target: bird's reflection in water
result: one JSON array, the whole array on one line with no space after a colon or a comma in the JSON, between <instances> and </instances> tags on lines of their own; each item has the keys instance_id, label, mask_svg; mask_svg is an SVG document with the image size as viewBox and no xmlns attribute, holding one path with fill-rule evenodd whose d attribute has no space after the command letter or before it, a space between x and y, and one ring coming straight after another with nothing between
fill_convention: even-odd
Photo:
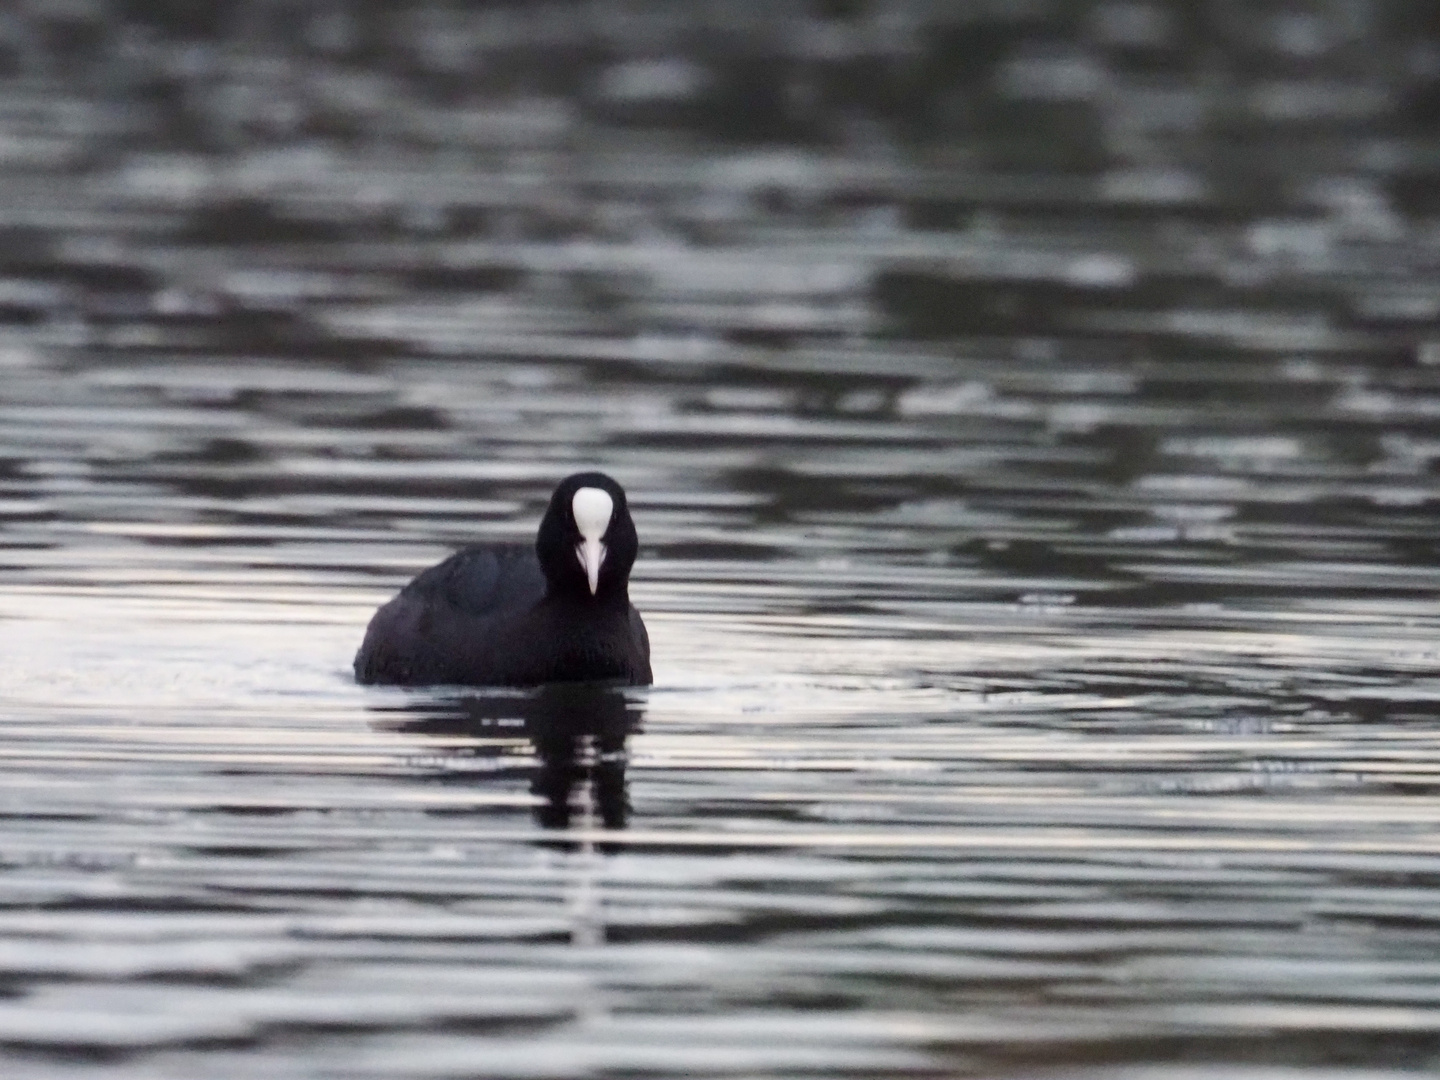
<instances>
[{"instance_id":1,"label":"bird's reflection in water","mask_svg":"<svg viewBox=\"0 0 1440 1080\"><path fill-rule=\"evenodd\" d=\"M526 733L534 745L539 764L532 780L532 791L544 800L536 809L537 821L548 828L568 827L573 809L572 793L588 775L591 803L606 828L625 828L629 811L625 769L627 737L640 720L640 707L616 687L581 684L556 684L534 691L525 719Z\"/></svg>"},{"instance_id":2,"label":"bird's reflection in water","mask_svg":"<svg viewBox=\"0 0 1440 1080\"><path fill-rule=\"evenodd\" d=\"M476 754L505 752L495 739L522 733L531 742L537 761L531 775L531 791L541 798L534 811L538 824L559 830L568 827L577 811L592 810L606 828L621 829L627 824L629 809L625 770L627 738L643 719L644 702L640 691L602 683L561 683L528 690L487 689L461 690L406 706L384 709L396 730L448 737L463 736L485 738L487 747Z\"/></svg>"}]
</instances>

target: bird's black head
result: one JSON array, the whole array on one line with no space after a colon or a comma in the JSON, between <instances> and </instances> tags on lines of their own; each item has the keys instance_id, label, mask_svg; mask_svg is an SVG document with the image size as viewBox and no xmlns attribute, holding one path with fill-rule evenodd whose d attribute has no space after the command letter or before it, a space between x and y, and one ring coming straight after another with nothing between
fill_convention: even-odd
<instances>
[{"instance_id":1,"label":"bird's black head","mask_svg":"<svg viewBox=\"0 0 1440 1080\"><path fill-rule=\"evenodd\" d=\"M536 545L538 557L547 581L549 595L592 601L628 600L628 577L638 552L638 539L622 487L611 478L595 471L570 475L556 488L539 528Z\"/></svg>"}]
</instances>

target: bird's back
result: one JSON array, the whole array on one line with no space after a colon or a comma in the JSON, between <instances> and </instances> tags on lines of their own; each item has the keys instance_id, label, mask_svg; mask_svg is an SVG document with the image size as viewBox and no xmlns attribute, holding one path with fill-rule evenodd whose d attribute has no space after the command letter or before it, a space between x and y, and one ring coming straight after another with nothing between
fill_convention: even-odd
<instances>
[{"instance_id":1,"label":"bird's back","mask_svg":"<svg viewBox=\"0 0 1440 1080\"><path fill-rule=\"evenodd\" d=\"M545 579L533 547L519 544L498 544L467 547L418 575L400 593L431 603L442 603L471 616L486 617L497 612L532 607L545 593Z\"/></svg>"},{"instance_id":2,"label":"bird's back","mask_svg":"<svg viewBox=\"0 0 1440 1080\"><path fill-rule=\"evenodd\" d=\"M508 624L515 622L545 597L545 579L533 548L521 545L482 545L466 548L419 574L373 616L354 664L356 679L365 683L433 683L473 681L475 659L493 653ZM503 672L496 672L495 682L505 681Z\"/></svg>"}]
</instances>

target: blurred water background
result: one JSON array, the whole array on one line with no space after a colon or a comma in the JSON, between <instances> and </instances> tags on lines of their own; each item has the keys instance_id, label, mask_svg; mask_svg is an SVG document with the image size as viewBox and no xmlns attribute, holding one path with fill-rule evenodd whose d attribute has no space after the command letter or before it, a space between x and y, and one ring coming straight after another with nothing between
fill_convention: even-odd
<instances>
[{"instance_id":1,"label":"blurred water background","mask_svg":"<svg viewBox=\"0 0 1440 1080\"><path fill-rule=\"evenodd\" d=\"M1440 1070L1440 559L1440 8L1426 0L977 0L398 2L16 0L0 10L0 1065L5 1078L1103 1077L1124 1080L1370 1080ZM632 590L651 627L658 685L569 729L528 699L356 688L347 667L371 610L414 572L468 540L529 538L554 481L580 467L604 467L629 489L644 546Z\"/></svg>"}]
</instances>

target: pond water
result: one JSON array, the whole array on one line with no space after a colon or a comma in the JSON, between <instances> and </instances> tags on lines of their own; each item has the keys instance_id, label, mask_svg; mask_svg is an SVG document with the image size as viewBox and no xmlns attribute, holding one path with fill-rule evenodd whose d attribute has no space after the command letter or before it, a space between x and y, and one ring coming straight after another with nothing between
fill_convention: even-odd
<instances>
[{"instance_id":1,"label":"pond water","mask_svg":"<svg viewBox=\"0 0 1440 1080\"><path fill-rule=\"evenodd\" d=\"M986 188L1006 211L938 228L905 208L936 200L936 175L819 154L641 149L621 141L515 179L521 167L298 151L221 160L160 158L80 176L6 179L0 285L0 861L0 1037L7 1076L148 1078L723 1076L1367 1077L1440 1068L1440 571L1436 570L1440 372L1405 300L1434 273L1427 240L1244 223L1203 198L1178 218L1089 183ZM588 466L609 470L628 490L643 544L631 591L651 630L657 684L560 727L515 697L355 686L348 667L370 613L412 574L467 541L529 538L556 479ZM490 215L584 212L614 227L489 238L464 231L465 198ZM752 198L775 186L806 193L799 209ZM636 212L666 199L669 232Z\"/></svg>"}]
</instances>

